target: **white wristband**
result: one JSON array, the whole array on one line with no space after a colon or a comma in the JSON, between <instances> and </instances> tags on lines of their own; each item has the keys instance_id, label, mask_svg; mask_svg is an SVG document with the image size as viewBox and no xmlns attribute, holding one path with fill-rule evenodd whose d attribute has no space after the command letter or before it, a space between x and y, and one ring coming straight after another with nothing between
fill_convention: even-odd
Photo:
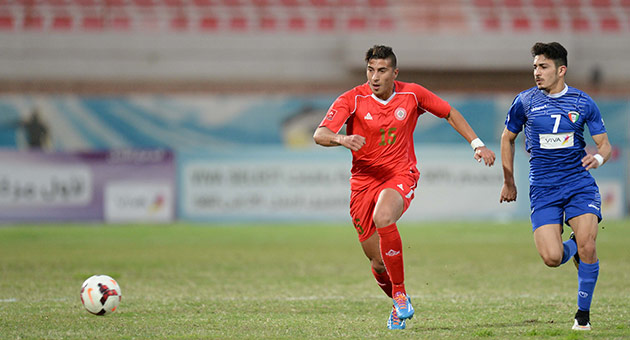
<instances>
[{"instance_id":1,"label":"white wristband","mask_svg":"<svg viewBox=\"0 0 630 340\"><path fill-rule=\"evenodd\" d=\"M604 159L603 158L600 154L595 154L593 157L597 160L598 164L598 166L600 166L604 163Z\"/></svg>"},{"instance_id":2,"label":"white wristband","mask_svg":"<svg viewBox=\"0 0 630 340\"><path fill-rule=\"evenodd\" d=\"M470 144L473 149L474 150L478 148L479 147L485 146L485 144L478 138L474 138L476 139L472 140Z\"/></svg>"}]
</instances>

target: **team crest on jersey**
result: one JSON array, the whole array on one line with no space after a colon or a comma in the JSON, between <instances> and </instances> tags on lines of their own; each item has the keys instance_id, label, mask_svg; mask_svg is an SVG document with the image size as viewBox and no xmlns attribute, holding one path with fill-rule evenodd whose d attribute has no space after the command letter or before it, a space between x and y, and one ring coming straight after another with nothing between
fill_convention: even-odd
<instances>
[{"instance_id":1,"label":"team crest on jersey","mask_svg":"<svg viewBox=\"0 0 630 340\"><path fill-rule=\"evenodd\" d=\"M395 115L396 119L400 120L401 121L405 119L407 114L406 110L404 108L400 107L395 110Z\"/></svg>"},{"instance_id":2,"label":"team crest on jersey","mask_svg":"<svg viewBox=\"0 0 630 340\"><path fill-rule=\"evenodd\" d=\"M579 119L580 114L578 112L574 111L570 111L569 113L568 111L568 115L570 119L573 123L576 123Z\"/></svg>"},{"instance_id":3,"label":"team crest on jersey","mask_svg":"<svg viewBox=\"0 0 630 340\"><path fill-rule=\"evenodd\" d=\"M326 115L326 119L330 121L332 121L334 117L337 112L338 111L334 109L330 109Z\"/></svg>"}]
</instances>

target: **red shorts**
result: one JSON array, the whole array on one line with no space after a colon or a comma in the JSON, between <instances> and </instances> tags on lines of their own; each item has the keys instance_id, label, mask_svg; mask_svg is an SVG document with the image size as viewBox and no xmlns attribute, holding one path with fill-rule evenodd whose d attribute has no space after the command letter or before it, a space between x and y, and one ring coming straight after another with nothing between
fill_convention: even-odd
<instances>
[{"instance_id":1,"label":"red shorts","mask_svg":"<svg viewBox=\"0 0 630 340\"><path fill-rule=\"evenodd\" d=\"M415 196L414 191L416 189L419 176L418 171L414 170L406 174L398 175L391 178L383 182L373 181L368 182L354 183L352 185L350 204L350 213L354 227L357 231L360 243L367 240L376 230L373 220L374 209L381 191L387 188L392 188L399 192L403 199L403 214L407 209Z\"/></svg>"}]
</instances>

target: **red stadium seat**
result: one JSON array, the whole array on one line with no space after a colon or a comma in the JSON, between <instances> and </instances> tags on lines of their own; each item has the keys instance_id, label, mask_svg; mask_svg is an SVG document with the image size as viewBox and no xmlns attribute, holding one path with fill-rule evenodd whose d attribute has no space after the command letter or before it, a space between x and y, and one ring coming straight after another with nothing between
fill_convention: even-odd
<instances>
[{"instance_id":1,"label":"red stadium seat","mask_svg":"<svg viewBox=\"0 0 630 340\"><path fill-rule=\"evenodd\" d=\"M82 20L81 26L83 30L90 31L98 31L103 30L104 26L104 19L100 16L93 16L89 15L91 16L84 16Z\"/></svg>"},{"instance_id":2,"label":"red stadium seat","mask_svg":"<svg viewBox=\"0 0 630 340\"><path fill-rule=\"evenodd\" d=\"M133 0L134 4L140 7L154 7L155 5L154 1L152 0Z\"/></svg>"},{"instance_id":3,"label":"red stadium seat","mask_svg":"<svg viewBox=\"0 0 630 340\"><path fill-rule=\"evenodd\" d=\"M335 20L334 16L325 16L317 19L317 29L321 31L331 31L335 29Z\"/></svg>"},{"instance_id":4,"label":"red stadium seat","mask_svg":"<svg viewBox=\"0 0 630 340\"><path fill-rule=\"evenodd\" d=\"M110 18L108 26L113 29L116 30L126 31L131 29L132 25L132 21L131 20L128 16L124 15L120 15Z\"/></svg>"},{"instance_id":5,"label":"red stadium seat","mask_svg":"<svg viewBox=\"0 0 630 340\"><path fill-rule=\"evenodd\" d=\"M186 4L184 0L163 0L164 5L168 6L169 7L177 8L184 7Z\"/></svg>"},{"instance_id":6,"label":"red stadium seat","mask_svg":"<svg viewBox=\"0 0 630 340\"><path fill-rule=\"evenodd\" d=\"M248 21L246 17L242 16L238 15L240 16L235 16L229 19L229 26L230 30L237 31L243 31L247 30L248 26Z\"/></svg>"},{"instance_id":7,"label":"red stadium seat","mask_svg":"<svg viewBox=\"0 0 630 340\"><path fill-rule=\"evenodd\" d=\"M618 18L616 17L611 14L600 19L600 28L602 31L609 32L619 32L621 29L621 24Z\"/></svg>"},{"instance_id":8,"label":"red stadium seat","mask_svg":"<svg viewBox=\"0 0 630 340\"><path fill-rule=\"evenodd\" d=\"M611 0L591 0L591 6L597 9L607 9L611 7L612 5L612 4Z\"/></svg>"},{"instance_id":9,"label":"red stadium seat","mask_svg":"<svg viewBox=\"0 0 630 340\"><path fill-rule=\"evenodd\" d=\"M368 0L368 4L370 7L374 7L378 8L387 7L388 5L387 0Z\"/></svg>"},{"instance_id":10,"label":"red stadium seat","mask_svg":"<svg viewBox=\"0 0 630 340\"><path fill-rule=\"evenodd\" d=\"M194 5L198 6L199 7L209 7L214 5L214 1L212 0L193 0Z\"/></svg>"},{"instance_id":11,"label":"red stadium seat","mask_svg":"<svg viewBox=\"0 0 630 340\"><path fill-rule=\"evenodd\" d=\"M365 30L367 27L367 19L364 17L360 17L356 16L348 19L348 29L353 30Z\"/></svg>"},{"instance_id":12,"label":"red stadium seat","mask_svg":"<svg viewBox=\"0 0 630 340\"><path fill-rule=\"evenodd\" d=\"M73 19L70 15L66 14L60 14L62 15L57 15L53 17L51 26L53 30L68 30L72 29L73 23Z\"/></svg>"},{"instance_id":13,"label":"red stadium seat","mask_svg":"<svg viewBox=\"0 0 630 340\"><path fill-rule=\"evenodd\" d=\"M492 0L475 0L473 3L475 7L477 7L483 9L489 9L495 7L495 2Z\"/></svg>"},{"instance_id":14,"label":"red stadium seat","mask_svg":"<svg viewBox=\"0 0 630 340\"><path fill-rule=\"evenodd\" d=\"M124 0L104 0L104 4L108 7L122 7L126 5L126 1Z\"/></svg>"},{"instance_id":15,"label":"red stadium seat","mask_svg":"<svg viewBox=\"0 0 630 340\"><path fill-rule=\"evenodd\" d=\"M306 20L302 17L297 16L295 17L291 17L288 22L288 26L291 31L301 31L305 30L306 26Z\"/></svg>"},{"instance_id":16,"label":"red stadium seat","mask_svg":"<svg viewBox=\"0 0 630 340\"><path fill-rule=\"evenodd\" d=\"M10 30L14 29L15 21L14 17L9 13L0 13L0 30Z\"/></svg>"},{"instance_id":17,"label":"red stadium seat","mask_svg":"<svg viewBox=\"0 0 630 340\"><path fill-rule=\"evenodd\" d=\"M283 6L288 7L298 7L299 5L299 1L297 0L280 0L280 4Z\"/></svg>"},{"instance_id":18,"label":"red stadium seat","mask_svg":"<svg viewBox=\"0 0 630 340\"><path fill-rule=\"evenodd\" d=\"M34 13L29 13L24 17L23 22L23 28L27 30L41 30L43 29L44 17L38 14Z\"/></svg>"},{"instance_id":19,"label":"red stadium seat","mask_svg":"<svg viewBox=\"0 0 630 340\"><path fill-rule=\"evenodd\" d=\"M500 30L501 26L501 22L499 17L494 15L493 15L485 17L482 21L482 25L485 30L490 31L496 31Z\"/></svg>"},{"instance_id":20,"label":"red stadium seat","mask_svg":"<svg viewBox=\"0 0 630 340\"><path fill-rule=\"evenodd\" d=\"M231 7L237 7L241 6L241 4L239 0L224 0L222 1L223 5Z\"/></svg>"},{"instance_id":21,"label":"red stadium seat","mask_svg":"<svg viewBox=\"0 0 630 340\"><path fill-rule=\"evenodd\" d=\"M542 19L542 25L543 29L547 30L556 31L560 29L560 21L558 17L554 16L549 16L551 17L546 17Z\"/></svg>"},{"instance_id":22,"label":"red stadium seat","mask_svg":"<svg viewBox=\"0 0 630 340\"><path fill-rule=\"evenodd\" d=\"M309 1L312 6L319 7L327 7L331 5L328 0L311 0Z\"/></svg>"},{"instance_id":23,"label":"red stadium seat","mask_svg":"<svg viewBox=\"0 0 630 340\"><path fill-rule=\"evenodd\" d=\"M529 18L525 16L520 16L512 19L512 28L516 31L526 31L531 29L531 23Z\"/></svg>"},{"instance_id":24,"label":"red stadium seat","mask_svg":"<svg viewBox=\"0 0 630 340\"><path fill-rule=\"evenodd\" d=\"M200 19L199 26L199 28L204 31L212 31L217 30L219 26L218 19L214 16L205 16Z\"/></svg>"}]
</instances>

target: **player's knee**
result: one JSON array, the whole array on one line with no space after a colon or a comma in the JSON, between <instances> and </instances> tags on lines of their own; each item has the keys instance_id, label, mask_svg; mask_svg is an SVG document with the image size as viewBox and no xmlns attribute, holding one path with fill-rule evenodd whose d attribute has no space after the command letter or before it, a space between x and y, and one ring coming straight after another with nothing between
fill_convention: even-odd
<instances>
[{"instance_id":1,"label":"player's knee","mask_svg":"<svg viewBox=\"0 0 630 340\"><path fill-rule=\"evenodd\" d=\"M375 213L373 217L373 221L376 228L379 228L388 226L396 222L395 218L390 214L382 213Z\"/></svg>"},{"instance_id":2,"label":"player's knee","mask_svg":"<svg viewBox=\"0 0 630 340\"><path fill-rule=\"evenodd\" d=\"M592 257L593 253L594 255L596 251L596 245L594 241L589 241L591 242L586 242L583 244L578 245L578 251L581 257L588 258Z\"/></svg>"},{"instance_id":3,"label":"player's knee","mask_svg":"<svg viewBox=\"0 0 630 340\"><path fill-rule=\"evenodd\" d=\"M543 261L546 266L551 267L556 267L560 266L562 261L562 257L560 256L545 255L541 255Z\"/></svg>"}]
</instances>

